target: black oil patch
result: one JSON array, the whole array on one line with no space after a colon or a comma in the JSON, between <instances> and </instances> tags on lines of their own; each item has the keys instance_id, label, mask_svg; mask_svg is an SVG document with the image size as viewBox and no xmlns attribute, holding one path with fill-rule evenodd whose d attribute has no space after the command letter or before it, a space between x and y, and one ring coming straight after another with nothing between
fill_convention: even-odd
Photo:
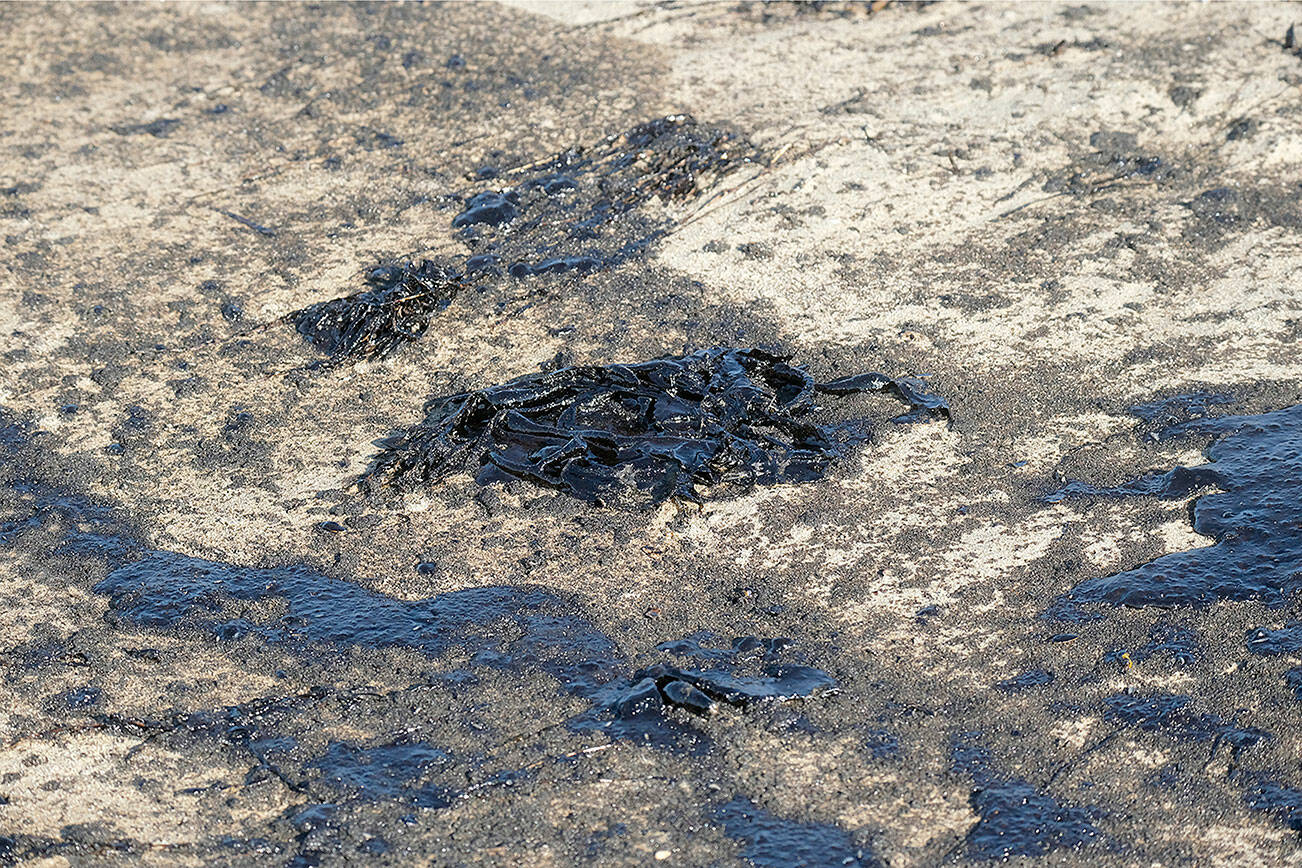
<instances>
[{"instance_id":1,"label":"black oil patch","mask_svg":"<svg viewBox=\"0 0 1302 868\"><path fill-rule=\"evenodd\" d=\"M1130 408L1130 412L1144 421L1139 432L1146 438L1156 442L1176 436L1176 426L1194 420L1214 415L1217 408L1231 404L1234 399L1231 395L1219 392L1200 391L1179 394L1138 404Z\"/></svg>"},{"instance_id":2,"label":"black oil patch","mask_svg":"<svg viewBox=\"0 0 1302 868\"><path fill-rule=\"evenodd\" d=\"M1191 696L1169 694L1135 695L1122 692L1103 699L1104 717L1110 722L1148 732L1162 732L1178 740L1201 742L1211 741L1229 746L1236 756L1241 750L1272 738L1269 732L1252 727L1241 727L1212 713L1199 713L1190 708Z\"/></svg>"},{"instance_id":3,"label":"black oil patch","mask_svg":"<svg viewBox=\"0 0 1302 868\"><path fill-rule=\"evenodd\" d=\"M434 315L447 307L461 288L463 277L454 271L425 260L418 264L376 268L367 275L367 282L371 288L349 296L315 304L291 314L290 318L298 332L320 350L333 358L386 358L425 333Z\"/></svg>"},{"instance_id":4,"label":"black oil patch","mask_svg":"<svg viewBox=\"0 0 1302 868\"><path fill-rule=\"evenodd\" d=\"M1127 179L1139 178L1163 184L1179 172L1160 156L1146 152L1140 148L1135 134L1110 131L1097 131L1090 136L1089 142L1094 151L1080 158L1074 167L1050 177L1043 186L1044 192L1086 196L1093 195L1110 189Z\"/></svg>"},{"instance_id":5,"label":"black oil patch","mask_svg":"<svg viewBox=\"0 0 1302 868\"><path fill-rule=\"evenodd\" d=\"M188 627L228 641L255 634L270 643L306 651L315 645L377 649L406 648L434 657L458 646L473 651L475 663L511 669L522 667L539 669L557 678L568 691L588 695L619 671L621 662L613 643L573 610L572 606L546 590L503 586L463 589L422 600L406 601L388 597L299 565L268 569L238 567L164 551L154 551L109 573L94 589L110 597L110 613L127 622L153 628ZM264 623L240 616L237 603L272 598L284 600L288 610L278 618ZM495 625L503 628L496 633L482 629Z\"/></svg>"},{"instance_id":6,"label":"black oil patch","mask_svg":"<svg viewBox=\"0 0 1302 868\"><path fill-rule=\"evenodd\" d=\"M1281 823L1296 832L1302 835L1302 790L1287 786L1262 775L1251 775L1245 786L1244 800L1251 809L1268 813Z\"/></svg>"},{"instance_id":7,"label":"black oil patch","mask_svg":"<svg viewBox=\"0 0 1302 868\"><path fill-rule=\"evenodd\" d=\"M1222 490L1196 498L1192 507L1194 530L1215 540L1215 545L1168 555L1119 574L1086 580L1058 600L1049 610L1050 616L1070 620L1087 620L1098 616L1079 607L1092 604L1138 607L1207 606L1218 601L1259 601L1271 608L1283 607L1302 584L1302 433L1302 405L1259 415L1193 419L1152 433L1155 440L1202 433L1220 437L1205 452L1210 463L1191 468L1177 467L1163 474L1148 475L1113 488L1099 488L1075 481L1046 498L1050 503L1081 496L1144 496L1178 500L1207 487Z\"/></svg>"},{"instance_id":8,"label":"black oil patch","mask_svg":"<svg viewBox=\"0 0 1302 868\"><path fill-rule=\"evenodd\" d=\"M871 851L856 845L850 833L836 825L791 820L771 814L747 799L738 797L713 810L713 819L721 825L728 836L744 843L742 857L757 868L838 868L845 866L876 866L882 864Z\"/></svg>"},{"instance_id":9,"label":"black oil patch","mask_svg":"<svg viewBox=\"0 0 1302 868\"><path fill-rule=\"evenodd\" d=\"M604 505L647 507L674 497L700 502L702 486L746 487L818 480L851 444L865 440L868 435L849 426L820 425L812 420L816 394L848 395L863 392L887 392L906 403L910 411L895 421L948 416L948 405L905 381L871 373L820 384L788 358L757 349L716 348L637 364L575 367L522 377L494 387L435 399L426 405L427 418L400 436L388 440L366 479L405 487L438 481L467 465L478 465L481 485L503 477L521 479L558 489L577 499Z\"/></svg>"},{"instance_id":10,"label":"black oil patch","mask_svg":"<svg viewBox=\"0 0 1302 868\"><path fill-rule=\"evenodd\" d=\"M134 548L119 517L111 509L82 496L28 479L20 479L0 487L0 503L6 507L6 518L0 522L0 545L10 545L22 534L44 531L57 534L58 543L52 553L57 556L104 557L115 563L129 555Z\"/></svg>"},{"instance_id":11,"label":"black oil patch","mask_svg":"<svg viewBox=\"0 0 1302 868\"><path fill-rule=\"evenodd\" d=\"M876 760L889 759L897 757L902 753L899 737L890 731L878 729L869 731L865 737L863 745L869 756Z\"/></svg>"},{"instance_id":12,"label":"black oil patch","mask_svg":"<svg viewBox=\"0 0 1302 868\"><path fill-rule=\"evenodd\" d=\"M1295 192L1291 190L1281 191L1276 189L1226 186L1218 186L1200 192L1190 200L1180 203L1189 210L1194 219L1184 228L1183 235L1186 240L1197 243L1219 243L1233 232L1241 232L1260 227L1281 227L1295 232L1302 224L1302 212L1297 208Z\"/></svg>"},{"instance_id":13,"label":"black oil patch","mask_svg":"<svg viewBox=\"0 0 1302 868\"><path fill-rule=\"evenodd\" d=\"M1031 669L1016 676L996 682L995 688L1005 693L1016 693L1023 692L1052 683L1055 679L1055 675L1050 671L1043 669Z\"/></svg>"},{"instance_id":14,"label":"black oil patch","mask_svg":"<svg viewBox=\"0 0 1302 868\"><path fill-rule=\"evenodd\" d=\"M1294 697L1297 701L1302 701L1302 667L1294 667L1286 672L1284 678L1285 683L1288 688L1293 691Z\"/></svg>"},{"instance_id":15,"label":"black oil patch","mask_svg":"<svg viewBox=\"0 0 1302 868\"><path fill-rule=\"evenodd\" d=\"M955 739L951 755L954 770L972 775L975 785L970 797L971 806L980 819L966 836L967 852L975 859L1005 861L1014 856L1037 857L1058 849L1074 849L1104 841L1103 835L1093 824L1098 812L1094 809L1066 805L1025 781L1009 777L995 767L989 751L978 743L981 733L968 732Z\"/></svg>"},{"instance_id":16,"label":"black oil patch","mask_svg":"<svg viewBox=\"0 0 1302 868\"><path fill-rule=\"evenodd\" d=\"M623 717L635 717L652 707L659 708L670 705L698 713L708 713L720 702L740 707L765 699L787 700L807 697L836 687L836 681L826 673L812 667L796 665L768 665L758 675L741 675L719 670L689 670L665 664L656 664L635 673L632 684L615 704L616 713ZM645 695L650 705L644 707L642 699Z\"/></svg>"},{"instance_id":17,"label":"black oil patch","mask_svg":"<svg viewBox=\"0 0 1302 868\"><path fill-rule=\"evenodd\" d=\"M448 807L456 795L444 787L420 784L418 780L431 769L447 763L451 758L447 752L424 742L398 742L364 749L346 742L331 742L323 755L309 764L309 768L319 770L325 782L346 797L370 802L396 800L421 808L434 809Z\"/></svg>"},{"instance_id":18,"label":"black oil patch","mask_svg":"<svg viewBox=\"0 0 1302 868\"><path fill-rule=\"evenodd\" d=\"M1302 622L1291 621L1281 627L1274 629L1258 628L1249 633L1247 639L1248 650L1255 654L1265 656L1276 656L1302 654Z\"/></svg>"},{"instance_id":19,"label":"black oil patch","mask_svg":"<svg viewBox=\"0 0 1302 868\"><path fill-rule=\"evenodd\" d=\"M1123 669L1159 656L1165 658L1173 666L1188 667L1197 663L1201 655L1200 643L1196 634L1191 629L1167 624L1158 624L1151 629L1148 642L1132 650L1124 648L1110 650L1102 658L1102 662L1116 663Z\"/></svg>"},{"instance_id":20,"label":"black oil patch","mask_svg":"<svg viewBox=\"0 0 1302 868\"><path fill-rule=\"evenodd\" d=\"M1246 639L1247 648L1251 653L1262 656L1296 656L1302 654L1302 622L1291 621L1276 629L1260 627L1249 632ZM1294 667L1284 673L1283 680L1298 701L1302 701L1302 667Z\"/></svg>"}]
</instances>

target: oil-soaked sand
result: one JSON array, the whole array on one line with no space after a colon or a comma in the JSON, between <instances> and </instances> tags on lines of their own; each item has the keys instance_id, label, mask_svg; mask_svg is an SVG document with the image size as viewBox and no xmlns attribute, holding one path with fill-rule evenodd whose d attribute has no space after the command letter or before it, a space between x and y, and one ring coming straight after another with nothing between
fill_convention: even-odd
<instances>
[{"instance_id":1,"label":"oil-soaked sand","mask_svg":"<svg viewBox=\"0 0 1302 868\"><path fill-rule=\"evenodd\" d=\"M1295 593L1298 366L1302 59L1285 38L1297 12L1287 5L525 3L502 5L2 6L0 18L0 666L0 861L40 864L938 865L1006 858L1057 864L1277 864L1302 858L1302 645ZM547 472L476 481L481 461L410 487L359 486L388 441L422 422L430 398L474 394L522 376L687 356L711 348L760 347L806 366L811 383L869 371L948 401L950 418L898 425L892 396L824 394L800 409L809 431L855 430L811 479L703 487L696 495L604 507L548 486ZM608 389L546 418L549 439L519 467L548 469L576 448L626 482L606 445L615 426L682 433L696 419L751 418L793 397L779 387L639 403ZM304 310L335 314L356 340L315 346L298 333ZM686 398L695 415L645 416ZM493 423L520 434L518 406Z\"/></svg>"}]
</instances>

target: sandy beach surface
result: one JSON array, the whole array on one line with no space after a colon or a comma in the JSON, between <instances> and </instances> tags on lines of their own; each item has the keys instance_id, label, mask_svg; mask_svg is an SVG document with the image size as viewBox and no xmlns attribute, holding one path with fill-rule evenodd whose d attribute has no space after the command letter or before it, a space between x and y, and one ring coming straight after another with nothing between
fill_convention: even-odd
<instances>
[{"instance_id":1,"label":"sandy beach surface","mask_svg":"<svg viewBox=\"0 0 1302 868\"><path fill-rule=\"evenodd\" d=\"M1291 39L1298 8L1272 3L536 3L489 4L3 4L0 17L0 862L37 865L942 865L1274 865L1302 863L1302 630L1293 593L1302 569L1298 338L1302 327L1302 55ZM710 351L743 366L784 358L818 383L879 371L885 391L847 394L747 385L670 410L654 372L637 399L566 388L632 376L613 366ZM661 464L618 463L598 484L585 475L608 447L597 421L618 413L694 432L653 442L753 476L679 476L663 491L640 483ZM435 399L471 393L460 420L523 375L536 391L483 423L449 470ZM910 414L896 383L945 403ZM377 472L388 455L409 471L404 480ZM702 430L732 412L743 428ZM762 410L788 427L749 427Z\"/></svg>"}]
</instances>

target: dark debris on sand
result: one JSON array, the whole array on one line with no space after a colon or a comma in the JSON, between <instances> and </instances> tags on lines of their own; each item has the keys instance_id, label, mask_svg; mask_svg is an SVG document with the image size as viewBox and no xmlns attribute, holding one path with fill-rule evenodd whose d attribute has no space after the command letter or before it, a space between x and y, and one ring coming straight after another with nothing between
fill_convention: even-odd
<instances>
[{"instance_id":1,"label":"dark debris on sand","mask_svg":"<svg viewBox=\"0 0 1302 868\"><path fill-rule=\"evenodd\" d=\"M968 731L955 739L951 754L954 770L971 775L975 785L971 792L970 804L979 819L966 835L966 850L973 859L1006 861L1013 857L1036 858L1058 849L1078 849L1106 840L1094 824L1098 814L1096 809L1063 803L1026 781L1006 774L996 767L989 750L977 742L982 733Z\"/></svg>"},{"instance_id":2,"label":"dark debris on sand","mask_svg":"<svg viewBox=\"0 0 1302 868\"><path fill-rule=\"evenodd\" d=\"M821 384L786 357L758 349L714 348L679 357L668 357L637 364L573 367L521 377L490 388L438 398L426 404L426 418L401 435L387 440L364 482L406 486L437 481L467 465L480 467L480 483L505 478L523 479L560 490L580 500L606 505L651 506L673 497L701 501L700 486L772 484L818 480L850 444L867 439L864 433L815 422L816 394L847 395L864 392L886 392L907 404L910 410L896 421L948 416L947 404L905 382L872 373Z\"/></svg>"},{"instance_id":3,"label":"dark debris on sand","mask_svg":"<svg viewBox=\"0 0 1302 868\"><path fill-rule=\"evenodd\" d=\"M405 345L419 338L427 329L434 314L446 308L462 286L462 276L425 259L422 263L376 268L365 278L370 288L348 296L314 304L289 315L295 329L317 348L333 358L375 359L389 356Z\"/></svg>"},{"instance_id":4,"label":"dark debris on sand","mask_svg":"<svg viewBox=\"0 0 1302 868\"><path fill-rule=\"evenodd\" d=\"M572 148L541 162L511 170L499 177L494 189L479 190L466 198L463 210L452 219L452 226L472 252L466 271L519 277L566 272L584 273L612 267L644 253L648 246L671 228L664 217L640 208L652 200L678 204L698 197L705 189L743 166L762 161L759 152L747 139L727 129L701 124L689 115L675 115L644 122L591 146Z\"/></svg>"}]
</instances>

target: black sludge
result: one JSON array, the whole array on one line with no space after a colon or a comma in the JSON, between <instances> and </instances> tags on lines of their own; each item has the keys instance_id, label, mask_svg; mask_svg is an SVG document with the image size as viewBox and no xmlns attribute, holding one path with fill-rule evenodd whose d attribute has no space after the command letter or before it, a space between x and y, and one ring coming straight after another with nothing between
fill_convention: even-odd
<instances>
[{"instance_id":1,"label":"black sludge","mask_svg":"<svg viewBox=\"0 0 1302 868\"><path fill-rule=\"evenodd\" d=\"M151 628L188 627L228 641L252 635L272 644L305 651L312 645L377 649L404 648L435 657L456 646L474 652L473 663L507 669L535 668L555 677L568 692L588 696L617 674L623 662L612 642L558 596L541 589L493 586L452 591L427 599L410 601L390 598L353 583L326 576L307 567L293 566L268 569L242 567L156 550L113 570L94 590L110 597L109 613L128 622ZM256 621L241 616L232 602L283 599L286 608L282 617Z\"/></svg>"},{"instance_id":2,"label":"black sludge","mask_svg":"<svg viewBox=\"0 0 1302 868\"><path fill-rule=\"evenodd\" d=\"M566 273L586 274L644 256L653 243L672 229L672 218L642 207L652 200L678 204L698 197L709 184L745 166L760 162L759 151L743 137L724 129L700 124L685 114L651 120L587 147L575 147L543 161L504 173L514 186L465 194L462 211L451 219L451 228L468 249L466 258L447 270L429 262L377 268L366 278L372 289L309 306L286 317L314 346L335 360L383 358L422 336L435 313L444 309L465 282L508 275L519 278Z\"/></svg>"},{"instance_id":3,"label":"black sludge","mask_svg":"<svg viewBox=\"0 0 1302 868\"><path fill-rule=\"evenodd\" d=\"M794 640L783 638L736 637L729 648L704 646L699 635L661 644L656 649L680 656L709 662L709 668L682 668L662 661L637 671L628 680L609 682L593 700L595 709L571 719L567 724L575 731L601 730L613 738L630 738L661 747L679 747L684 741L698 747L702 739L695 733L684 739L677 738L687 733L668 711L678 709L698 716L713 713L721 703L743 710L761 703L803 699L838 690L836 679L819 669L784 659Z\"/></svg>"},{"instance_id":4,"label":"black sludge","mask_svg":"<svg viewBox=\"0 0 1302 868\"><path fill-rule=\"evenodd\" d=\"M852 834L833 824L800 821L773 815L747 799L739 797L716 807L712 815L728 836L745 844L742 855L745 860L758 868L833 868L837 866L876 866L882 864L870 850L856 845Z\"/></svg>"},{"instance_id":5,"label":"black sludge","mask_svg":"<svg viewBox=\"0 0 1302 868\"><path fill-rule=\"evenodd\" d=\"M1189 708L1191 697L1171 694L1157 694L1142 696L1123 693L1107 697L1103 701L1105 719L1114 724L1137 728L1146 732L1163 732L1176 739L1200 742L1215 740L1228 745L1234 753L1269 739L1271 734L1253 727L1241 727L1214 714L1196 712Z\"/></svg>"},{"instance_id":6,"label":"black sludge","mask_svg":"<svg viewBox=\"0 0 1302 868\"><path fill-rule=\"evenodd\" d=\"M405 345L419 338L427 329L434 315L448 306L462 284L460 276L425 259L419 264L376 268L365 278L371 288L348 296L314 304L289 315L298 332L317 348L333 358L373 359L387 357Z\"/></svg>"},{"instance_id":7,"label":"black sludge","mask_svg":"<svg viewBox=\"0 0 1302 868\"><path fill-rule=\"evenodd\" d=\"M925 415L948 417L945 402L877 373L819 386L803 368L790 364L788 358L757 349L714 348L675 358L663 358L639 364L575 367L522 377L491 388L439 398L426 405L427 417L401 436L387 440L368 477L398 484L437 481L468 464L481 466L480 483L503 477L523 479L558 489L581 500L610 505L653 505L675 496L699 502L698 486L775 484L819 480L849 444L866 436L811 422L816 393L888 392L906 402L911 410L898 420L911 421Z\"/></svg>"},{"instance_id":8,"label":"black sludge","mask_svg":"<svg viewBox=\"0 0 1302 868\"><path fill-rule=\"evenodd\" d=\"M1302 652L1302 622L1291 621L1276 629L1260 627L1248 632L1246 644L1249 651L1256 655L1272 657L1279 656L1295 656ZM1293 692L1296 699L1302 702L1302 667L1294 667L1284 673L1283 678L1286 686Z\"/></svg>"},{"instance_id":9,"label":"black sludge","mask_svg":"<svg viewBox=\"0 0 1302 868\"><path fill-rule=\"evenodd\" d=\"M1261 774L1244 775L1244 801L1251 809L1271 814L1279 823L1302 835L1302 790L1284 785Z\"/></svg>"},{"instance_id":10,"label":"black sludge","mask_svg":"<svg viewBox=\"0 0 1302 868\"><path fill-rule=\"evenodd\" d=\"M956 739L951 752L954 770L971 775L975 785L969 800L979 819L966 835L968 853L976 859L1005 861L1014 856L1037 857L1057 849L1074 849L1103 840L1103 835L1093 824L1097 811L1064 804L1025 781L1008 776L997 769L988 750L975 741L981 734L969 731Z\"/></svg>"},{"instance_id":11,"label":"black sludge","mask_svg":"<svg viewBox=\"0 0 1302 868\"><path fill-rule=\"evenodd\" d=\"M634 674L634 685L615 707L621 716L627 716L628 697L636 697L645 692L648 686L654 686L659 692L665 704L684 708L693 712L702 713L711 711L717 701L740 707L765 699L786 700L807 697L836 687L836 681L824 671L801 665L772 665L764 668L761 674L751 676L713 670L687 670L665 664L656 664Z\"/></svg>"},{"instance_id":12,"label":"black sludge","mask_svg":"<svg viewBox=\"0 0 1302 868\"><path fill-rule=\"evenodd\" d=\"M1115 488L1102 489L1079 483L1072 483L1048 498L1054 502L1073 496L1151 496L1176 500L1208 486L1223 490L1198 497L1193 506L1193 529L1217 541L1212 546L1171 554L1127 571L1082 582L1056 603L1050 614L1068 618L1090 617L1077 608L1082 604L1104 603L1137 607L1205 606L1221 600L1241 601L1258 600L1270 607L1282 607L1302 585L1302 405L1260 415L1196 419L1164 429L1152 437L1162 439L1188 434L1221 435L1205 452L1211 463L1193 468L1177 467L1165 474L1148 476Z\"/></svg>"}]
</instances>

